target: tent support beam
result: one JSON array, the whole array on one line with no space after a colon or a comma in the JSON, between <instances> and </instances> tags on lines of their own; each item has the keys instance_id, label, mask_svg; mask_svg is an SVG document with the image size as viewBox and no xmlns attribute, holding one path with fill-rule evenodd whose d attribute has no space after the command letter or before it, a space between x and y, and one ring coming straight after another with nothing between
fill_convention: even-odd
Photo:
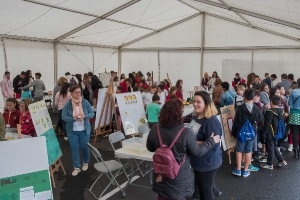
<instances>
[{"instance_id":1,"label":"tent support beam","mask_svg":"<svg viewBox=\"0 0 300 200\"><path fill-rule=\"evenodd\" d=\"M278 32L263 28L251 25L249 23L245 23L235 20L228 18L213 14L206 12L206 16L207 15L217 18L222 19L226 21L228 21L241 25L256 29L261 31L276 35L282 37L290 39L295 41L300 42L300 38L297 38L284 34ZM202 12L202 11L195 7L181 0L177 0L180 2L200 12ZM250 20L249 22L251 23Z\"/></svg>"},{"instance_id":2,"label":"tent support beam","mask_svg":"<svg viewBox=\"0 0 300 200\"><path fill-rule=\"evenodd\" d=\"M286 46L237 46L217 47L204 47L203 50L205 51L224 50L263 50L282 49L300 49L300 45L294 46L288 45L284 45ZM169 48L155 47L151 47L149 48L122 48L121 51L201 51L201 48L197 47L187 47Z\"/></svg>"},{"instance_id":3,"label":"tent support beam","mask_svg":"<svg viewBox=\"0 0 300 200\"><path fill-rule=\"evenodd\" d=\"M225 5L211 1L205 0L193 0L195 1L217 7L228 10L243 14L251 16L262 19L276 23L291 27L298 29L300 29L300 25L275 18L249 11L233 7L229 7L229 8Z\"/></svg>"},{"instance_id":4,"label":"tent support beam","mask_svg":"<svg viewBox=\"0 0 300 200\"><path fill-rule=\"evenodd\" d=\"M43 38L30 37L22 36L12 35L0 34L0 38L8 39L21 40L27 41L42 42L55 43L55 40L54 40ZM75 45L82 46L86 46L95 47L104 48L117 49L117 46L113 46L97 44L86 43L74 42L64 41L62 41L58 43L64 44Z\"/></svg>"},{"instance_id":5,"label":"tent support beam","mask_svg":"<svg viewBox=\"0 0 300 200\"><path fill-rule=\"evenodd\" d=\"M158 59L158 81L161 81L160 77L161 78L160 72L161 70L160 61L160 51L157 51Z\"/></svg>"},{"instance_id":6,"label":"tent support beam","mask_svg":"<svg viewBox=\"0 0 300 200\"><path fill-rule=\"evenodd\" d=\"M200 70L200 77L202 77L204 73L203 74L204 68L204 60L203 62L204 56L205 40L205 12L202 16L201 31L201 55Z\"/></svg>"},{"instance_id":7,"label":"tent support beam","mask_svg":"<svg viewBox=\"0 0 300 200\"><path fill-rule=\"evenodd\" d=\"M57 43L55 43L53 44L54 54L54 84L55 86L58 79L58 60L57 47Z\"/></svg>"},{"instance_id":8,"label":"tent support beam","mask_svg":"<svg viewBox=\"0 0 300 200\"><path fill-rule=\"evenodd\" d=\"M3 48L4 60L5 71L8 71L7 58L6 50L4 40L3 38L1 39Z\"/></svg>"},{"instance_id":9,"label":"tent support beam","mask_svg":"<svg viewBox=\"0 0 300 200\"><path fill-rule=\"evenodd\" d=\"M104 19L110 21L123 24L136 27L144 29L147 29L152 31L156 31L158 30L154 29L138 25L125 22L121 21L108 18Z\"/></svg>"},{"instance_id":10,"label":"tent support beam","mask_svg":"<svg viewBox=\"0 0 300 200\"><path fill-rule=\"evenodd\" d=\"M53 8L62 10L75 13L84 15L98 18L102 16L92 14L90 13L83 12L76 10L71 9L62 7L61 6L53 5L45 3L32 0L22 0L30 3L32 3ZM121 21L111 19L107 18L106 19L106 20L113 21L119 23L128 25L137 27L145 29L154 30L156 29L153 29L146 27L133 24Z\"/></svg>"},{"instance_id":11,"label":"tent support beam","mask_svg":"<svg viewBox=\"0 0 300 200\"><path fill-rule=\"evenodd\" d=\"M195 14L190 16L174 23L160 29L151 33L147 34L143 36L128 42L129 43L126 43L121 46L122 48L129 45L134 43L151 36L155 34L165 30L182 23L198 16L203 13L197 13Z\"/></svg>"},{"instance_id":12,"label":"tent support beam","mask_svg":"<svg viewBox=\"0 0 300 200\"><path fill-rule=\"evenodd\" d=\"M118 49L118 74L120 77L121 73L121 67L122 57L122 53L120 47Z\"/></svg>"},{"instance_id":13,"label":"tent support beam","mask_svg":"<svg viewBox=\"0 0 300 200\"><path fill-rule=\"evenodd\" d=\"M66 38L67 37L73 35L73 34L78 32L106 18L128 7L140 1L141 0L132 0L115 9L87 23L79 27L78 27L71 31L55 39L55 41L59 41Z\"/></svg>"},{"instance_id":14,"label":"tent support beam","mask_svg":"<svg viewBox=\"0 0 300 200\"><path fill-rule=\"evenodd\" d=\"M92 71L94 75L94 68L95 68L94 61L94 54L93 47L91 47L92 56L93 64L93 68L92 69L93 71Z\"/></svg>"},{"instance_id":15,"label":"tent support beam","mask_svg":"<svg viewBox=\"0 0 300 200\"><path fill-rule=\"evenodd\" d=\"M253 28L254 28L254 25L252 23L239 13L235 11L233 11L236 15L246 22ZM230 10L230 6L223 0L218 0L224 5Z\"/></svg>"}]
</instances>

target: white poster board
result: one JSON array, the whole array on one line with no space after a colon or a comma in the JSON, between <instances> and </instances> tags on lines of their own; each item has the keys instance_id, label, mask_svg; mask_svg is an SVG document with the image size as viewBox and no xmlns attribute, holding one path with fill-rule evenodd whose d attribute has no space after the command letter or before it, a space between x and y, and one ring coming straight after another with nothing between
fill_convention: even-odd
<instances>
[{"instance_id":1,"label":"white poster board","mask_svg":"<svg viewBox=\"0 0 300 200\"><path fill-rule=\"evenodd\" d=\"M134 92L130 93L116 94L117 102L119 109L124 129L125 133L125 135L128 135L133 134L138 132L138 127L143 124L147 123L146 113L145 112L142 100L141 93L139 92Z\"/></svg>"},{"instance_id":2,"label":"white poster board","mask_svg":"<svg viewBox=\"0 0 300 200\"><path fill-rule=\"evenodd\" d=\"M102 82L103 86L104 87L105 87L109 86L110 82L110 78L111 78L110 74L104 73L99 73L99 80Z\"/></svg>"},{"instance_id":3,"label":"white poster board","mask_svg":"<svg viewBox=\"0 0 300 200\"><path fill-rule=\"evenodd\" d=\"M97 108L95 124L95 130L98 126L98 125L100 118L102 110L106 95L107 91L107 88L101 88L103 89L99 89L98 96ZM101 126L107 125L111 123L114 110L112 108L112 112L110 114L109 111L111 110L104 108L104 113L103 111L102 119L100 125ZM104 121L107 114L106 121L106 122ZM109 117L110 115L111 117L111 118ZM106 105L108 105L107 103ZM115 100L115 97L114 98Z\"/></svg>"},{"instance_id":4,"label":"white poster board","mask_svg":"<svg viewBox=\"0 0 300 200\"><path fill-rule=\"evenodd\" d=\"M53 128L52 121L48 111L47 106L44 100L42 100L35 103L29 105L29 109L35 128L37 136L40 136L49 130Z\"/></svg>"},{"instance_id":5,"label":"white poster board","mask_svg":"<svg viewBox=\"0 0 300 200\"><path fill-rule=\"evenodd\" d=\"M11 199L34 200L44 200L53 199L52 192L50 177L46 144L46 137L35 137L31 138L1 142L0 148L0 152L10 152L1 154L0 164L1 168L0 173L0 199ZM20 151L16 151L16 149L20 149Z\"/></svg>"}]
</instances>

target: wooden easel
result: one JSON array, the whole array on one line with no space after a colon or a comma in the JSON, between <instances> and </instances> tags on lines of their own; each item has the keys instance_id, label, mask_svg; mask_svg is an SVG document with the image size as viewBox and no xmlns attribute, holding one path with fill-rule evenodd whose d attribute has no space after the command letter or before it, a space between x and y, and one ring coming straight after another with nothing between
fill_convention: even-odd
<instances>
[{"instance_id":1,"label":"wooden easel","mask_svg":"<svg viewBox=\"0 0 300 200\"><path fill-rule=\"evenodd\" d=\"M96 129L96 133L94 141L94 144L96 144L97 138L99 136L107 133L111 133L112 131L112 111L117 118L115 106L114 91L113 82L113 78L110 79L110 84L107 90L107 91L103 104L101 112L99 121ZM104 117L104 124L105 125L101 126L101 122L103 118ZM107 124L106 121L108 116L110 120L110 123ZM109 126L109 130L105 130L105 129L108 125ZM104 116L104 109L106 109L106 115ZM119 129L118 124L117 122L117 129Z\"/></svg>"},{"instance_id":2,"label":"wooden easel","mask_svg":"<svg viewBox=\"0 0 300 200\"><path fill-rule=\"evenodd\" d=\"M229 164L231 164L231 153L235 151L235 147L231 148L230 147L227 151L228 156L229 160Z\"/></svg>"},{"instance_id":3,"label":"wooden easel","mask_svg":"<svg viewBox=\"0 0 300 200\"><path fill-rule=\"evenodd\" d=\"M169 77L168 72L167 74L167 78L169 82L170 86L171 87L172 87L172 83Z\"/></svg>"},{"instance_id":4,"label":"wooden easel","mask_svg":"<svg viewBox=\"0 0 300 200\"><path fill-rule=\"evenodd\" d=\"M152 85L156 85L154 83L153 74L153 70L151 73L151 80L152 78L151 82L152 80Z\"/></svg>"},{"instance_id":5,"label":"wooden easel","mask_svg":"<svg viewBox=\"0 0 300 200\"><path fill-rule=\"evenodd\" d=\"M56 187L54 176L54 174L57 170L58 173L59 167L61 167L64 174L65 176L66 174L66 173L63 165L61 161L61 156L51 165L50 165L49 169L52 182L53 188L57 188Z\"/></svg>"}]
</instances>

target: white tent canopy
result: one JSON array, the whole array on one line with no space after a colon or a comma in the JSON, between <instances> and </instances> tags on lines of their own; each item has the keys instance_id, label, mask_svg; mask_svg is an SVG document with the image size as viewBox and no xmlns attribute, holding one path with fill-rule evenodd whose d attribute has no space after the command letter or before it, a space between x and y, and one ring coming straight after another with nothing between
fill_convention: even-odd
<instances>
[{"instance_id":1,"label":"white tent canopy","mask_svg":"<svg viewBox=\"0 0 300 200\"><path fill-rule=\"evenodd\" d=\"M184 89L189 90L198 85L204 72L211 73L216 70L221 76L226 73L234 74L243 70L237 66L234 71L222 70L224 60L247 60L252 62L251 70L260 69L257 63L262 63L262 67L277 63L272 71L257 71L261 77L264 72L275 73L279 76L281 72L294 73L296 77L300 77L300 22L300 0L283 0L279 1L263 0L130 0L29 0L0 0L0 37L2 41L1 47L4 53L0 55L0 72L9 70L14 78L20 71L30 69L34 72L40 72L48 90L52 90L58 77L63 76L66 71L74 73L84 73L90 71L97 73L102 72L106 69L126 73L140 70L144 72L153 71L156 80L163 80L168 72L173 82L180 78L184 80Z\"/></svg>"}]
</instances>

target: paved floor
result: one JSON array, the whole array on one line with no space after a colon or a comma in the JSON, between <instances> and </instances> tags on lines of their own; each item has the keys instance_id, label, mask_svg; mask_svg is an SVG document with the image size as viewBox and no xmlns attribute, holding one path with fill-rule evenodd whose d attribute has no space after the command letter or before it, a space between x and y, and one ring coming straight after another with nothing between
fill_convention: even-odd
<instances>
[{"instance_id":1,"label":"paved floor","mask_svg":"<svg viewBox=\"0 0 300 200\"><path fill-rule=\"evenodd\" d=\"M280 168L274 168L273 170L261 169L257 172L251 172L250 176L246 178L233 176L231 173L234 167L235 159L234 153L232 155L233 165L228 165L228 157L226 153L223 154L223 164L217 173L215 183L224 194L217 199L220 200L300 200L300 159L293 159L293 153L284 151L283 154L288 164L286 167ZM57 185L56 189L53 189L54 199L57 200L93 200L95 199L87 190L98 176L98 173L94 170L93 165L96 159L92 158L89 164L89 169L85 172L80 172L77 177L72 177L71 173L73 169L72 164L70 148L68 142L63 141L63 137L57 136L63 153L62 160L68 176L64 176L60 171L55 174L56 183ZM151 190L134 186L130 186L126 192L127 195L125 199L132 200L152 200L156 199L156 194ZM95 146L100 150L105 160L110 159L114 159L113 151L109 143L107 138L99 138L99 140ZM98 196L106 186L108 182L108 178L104 177L95 185L94 193ZM151 187L149 180L149 174L145 178L139 177L134 183L140 184L146 186ZM121 193L117 191L117 193L108 198L108 200L122 200ZM120 185L126 181L124 175L118 178ZM115 187L111 187L108 191L112 191ZM253 164L258 166L258 163L254 161ZM54 122L56 121L56 117L52 117ZM136 172L137 177L141 175Z\"/></svg>"}]
</instances>

